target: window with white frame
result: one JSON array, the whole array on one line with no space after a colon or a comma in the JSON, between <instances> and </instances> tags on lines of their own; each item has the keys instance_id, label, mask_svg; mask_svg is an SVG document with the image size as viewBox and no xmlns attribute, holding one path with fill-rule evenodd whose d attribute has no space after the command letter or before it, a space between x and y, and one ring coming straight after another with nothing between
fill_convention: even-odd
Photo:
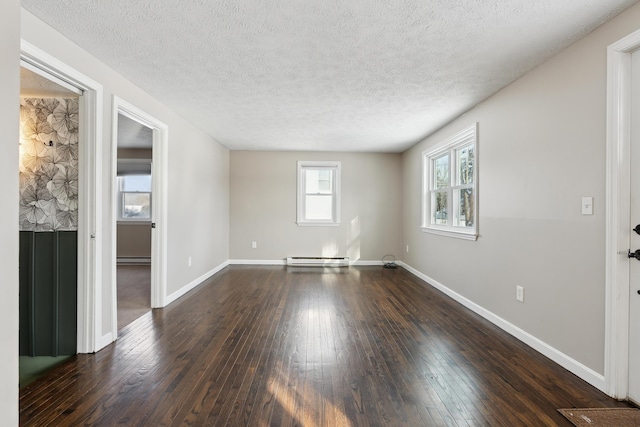
<instances>
[{"instance_id":1,"label":"window with white frame","mask_svg":"<svg viewBox=\"0 0 640 427\"><path fill-rule=\"evenodd\" d=\"M118 182L119 206L118 221L151 221L151 174L144 175L130 175L118 176L117 181Z\"/></svg>"},{"instance_id":2,"label":"window with white frame","mask_svg":"<svg viewBox=\"0 0 640 427\"><path fill-rule=\"evenodd\" d=\"M340 162L298 161L297 166L297 224L303 226L334 226L340 224L340 174L341 166Z\"/></svg>"},{"instance_id":3,"label":"window with white frame","mask_svg":"<svg viewBox=\"0 0 640 427\"><path fill-rule=\"evenodd\" d=\"M422 227L423 231L443 235L473 240L477 240L477 174L478 170L477 135L477 122L457 134L423 152L423 198Z\"/></svg>"}]
</instances>

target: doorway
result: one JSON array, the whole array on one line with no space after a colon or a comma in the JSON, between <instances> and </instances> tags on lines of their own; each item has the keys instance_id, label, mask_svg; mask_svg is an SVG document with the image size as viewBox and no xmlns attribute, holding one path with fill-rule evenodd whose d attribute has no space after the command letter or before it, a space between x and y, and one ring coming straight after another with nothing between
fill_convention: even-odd
<instances>
[{"instance_id":1,"label":"doorway","mask_svg":"<svg viewBox=\"0 0 640 427\"><path fill-rule=\"evenodd\" d=\"M24 62L20 69L20 118L19 195L20 215L19 219L20 241L20 338L19 381L22 388L51 368L77 352L78 227L78 175L79 159L80 137L79 101L83 91Z\"/></svg>"},{"instance_id":2,"label":"doorway","mask_svg":"<svg viewBox=\"0 0 640 427\"><path fill-rule=\"evenodd\" d=\"M113 245L112 263L113 291L113 333L117 337L117 331L153 308L164 307L166 292L166 249L165 245L166 225L166 172L167 126L138 108L114 95L113 102L113 158L112 181L113 185L112 208L113 216L112 235L118 244Z\"/></svg>"},{"instance_id":3,"label":"doorway","mask_svg":"<svg viewBox=\"0 0 640 427\"><path fill-rule=\"evenodd\" d=\"M118 331L151 310L151 257L152 209L152 173L153 129L118 112L117 151L117 174L116 178L117 196L117 231L116 235L117 261L117 301Z\"/></svg>"},{"instance_id":4,"label":"doorway","mask_svg":"<svg viewBox=\"0 0 640 427\"><path fill-rule=\"evenodd\" d=\"M640 168L634 166L640 164L640 51L637 50L631 54L631 118L630 171L631 175L630 218L629 229L636 230L630 234L630 252L634 252L640 245ZM628 399L635 403L640 405L640 365L636 362L640 360L640 251L637 259L630 258L629 271L629 361L629 384Z\"/></svg>"},{"instance_id":5,"label":"doorway","mask_svg":"<svg viewBox=\"0 0 640 427\"><path fill-rule=\"evenodd\" d=\"M636 291L640 288L636 260L629 257L630 250L635 252L639 243L631 225L639 222L634 207L639 191L636 184L638 172L632 156L637 156L640 143L637 133L638 99L634 100L634 73L638 73L638 58L634 58L640 48L640 29L608 47L607 56L607 146L606 207L605 320L605 361L604 390L612 397L631 400L636 402L640 401L640 371L636 369L639 351L638 346L638 300L640 296Z\"/></svg>"}]
</instances>

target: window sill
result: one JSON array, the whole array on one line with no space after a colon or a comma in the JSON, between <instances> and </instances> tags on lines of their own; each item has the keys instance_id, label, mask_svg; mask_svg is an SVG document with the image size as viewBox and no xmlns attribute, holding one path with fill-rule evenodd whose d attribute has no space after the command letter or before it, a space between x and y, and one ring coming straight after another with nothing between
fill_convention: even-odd
<instances>
[{"instance_id":1,"label":"window sill","mask_svg":"<svg viewBox=\"0 0 640 427\"><path fill-rule=\"evenodd\" d=\"M423 232L444 236L448 237L459 238L459 239L476 241L478 237L477 233L475 231L471 232L457 231L459 230L440 228L422 226L421 228Z\"/></svg>"},{"instance_id":2,"label":"window sill","mask_svg":"<svg viewBox=\"0 0 640 427\"><path fill-rule=\"evenodd\" d=\"M308 226L315 227L330 226L328 227L335 226L340 226L340 223L317 222L297 222L298 227L299 226Z\"/></svg>"}]
</instances>

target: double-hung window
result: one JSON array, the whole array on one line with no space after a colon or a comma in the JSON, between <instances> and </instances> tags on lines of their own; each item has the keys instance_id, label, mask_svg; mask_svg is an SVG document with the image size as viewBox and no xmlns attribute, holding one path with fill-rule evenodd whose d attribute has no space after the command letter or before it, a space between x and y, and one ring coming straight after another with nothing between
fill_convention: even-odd
<instances>
[{"instance_id":1,"label":"double-hung window","mask_svg":"<svg viewBox=\"0 0 640 427\"><path fill-rule=\"evenodd\" d=\"M151 221L151 175L126 175L118 177L119 201L119 211L118 220L123 221Z\"/></svg>"},{"instance_id":2,"label":"double-hung window","mask_svg":"<svg viewBox=\"0 0 640 427\"><path fill-rule=\"evenodd\" d=\"M340 162L298 161L297 166L298 175L297 182L297 224L303 226L335 226L340 224L340 174L341 166Z\"/></svg>"},{"instance_id":3,"label":"double-hung window","mask_svg":"<svg viewBox=\"0 0 640 427\"><path fill-rule=\"evenodd\" d=\"M473 240L477 240L477 158L477 122L439 144L423 152L423 198L422 227L423 231L443 235Z\"/></svg>"}]
</instances>

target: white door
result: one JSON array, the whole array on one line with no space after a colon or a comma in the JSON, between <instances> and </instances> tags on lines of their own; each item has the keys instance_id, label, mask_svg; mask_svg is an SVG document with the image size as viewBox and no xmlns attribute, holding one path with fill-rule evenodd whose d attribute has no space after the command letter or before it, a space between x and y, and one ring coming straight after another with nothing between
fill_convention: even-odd
<instances>
[{"instance_id":1,"label":"white door","mask_svg":"<svg viewBox=\"0 0 640 427\"><path fill-rule=\"evenodd\" d=\"M640 249L640 114L640 50L632 53L631 106L631 185L630 216L631 220L630 229L630 245L632 253ZM640 404L640 259L630 258L629 317L629 399ZM633 231L638 226L638 231ZM637 256L640 258L640 251Z\"/></svg>"}]
</instances>

